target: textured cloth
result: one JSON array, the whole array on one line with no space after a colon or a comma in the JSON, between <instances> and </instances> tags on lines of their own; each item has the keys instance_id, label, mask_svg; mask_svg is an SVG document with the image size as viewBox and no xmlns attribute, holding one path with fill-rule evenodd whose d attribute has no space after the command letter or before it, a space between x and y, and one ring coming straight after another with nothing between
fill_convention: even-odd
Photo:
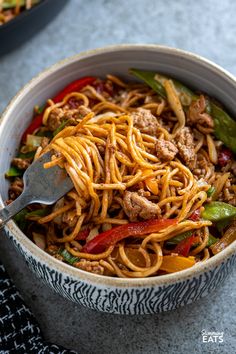
<instances>
[{"instance_id":1,"label":"textured cloth","mask_svg":"<svg viewBox=\"0 0 236 354\"><path fill-rule=\"evenodd\" d=\"M44 342L41 331L37 322L30 310L25 304L19 293L6 272L2 264L0 264L0 354L17 353L22 353L27 354L31 353L40 354L55 354L59 353L64 354L76 354L76 352L67 350L57 345Z\"/></svg>"}]
</instances>

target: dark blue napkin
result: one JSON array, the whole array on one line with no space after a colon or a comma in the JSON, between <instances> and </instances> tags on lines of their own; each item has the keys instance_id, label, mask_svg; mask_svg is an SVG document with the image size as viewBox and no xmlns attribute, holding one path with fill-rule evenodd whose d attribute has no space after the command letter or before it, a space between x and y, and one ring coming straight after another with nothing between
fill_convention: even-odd
<instances>
[{"instance_id":1,"label":"dark blue napkin","mask_svg":"<svg viewBox=\"0 0 236 354\"><path fill-rule=\"evenodd\" d=\"M31 353L40 354L55 354L59 353L64 354L76 354L76 352L69 350L57 345L45 342L38 324L35 318L29 308L25 304L14 284L13 284L3 266L0 262L0 354L17 353L22 353L27 354Z\"/></svg>"}]
</instances>

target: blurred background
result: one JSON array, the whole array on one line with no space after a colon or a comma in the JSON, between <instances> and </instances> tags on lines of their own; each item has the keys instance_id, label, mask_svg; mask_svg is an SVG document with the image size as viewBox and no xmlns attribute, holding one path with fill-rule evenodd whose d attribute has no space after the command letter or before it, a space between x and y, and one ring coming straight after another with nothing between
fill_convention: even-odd
<instances>
[{"instance_id":1,"label":"blurred background","mask_svg":"<svg viewBox=\"0 0 236 354\"><path fill-rule=\"evenodd\" d=\"M164 0L118 0L63 0L67 3L58 16L33 37L15 50L0 57L0 113L20 88L39 72L57 61L85 50L120 43L148 43L161 44L188 50L208 58L236 75L236 23L235 18L236 2L228 0L220 1L208 0ZM233 307L236 293L236 275L232 275L224 286L206 298L184 308L168 313L153 316L123 317L98 313L71 303L55 294L31 274L21 258L12 247L7 240L1 241L0 257L26 301L31 307L41 327L46 339L85 354L111 353L115 354L132 353L140 354L169 353L234 353L236 348L236 313ZM202 343L202 329L209 331L224 331L224 343Z\"/></svg>"}]
</instances>

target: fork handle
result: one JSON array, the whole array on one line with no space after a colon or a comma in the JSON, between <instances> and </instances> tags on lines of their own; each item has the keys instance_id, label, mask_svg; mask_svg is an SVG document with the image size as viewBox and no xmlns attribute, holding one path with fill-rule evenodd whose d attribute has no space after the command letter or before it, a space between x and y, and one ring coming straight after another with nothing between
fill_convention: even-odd
<instances>
[{"instance_id":1,"label":"fork handle","mask_svg":"<svg viewBox=\"0 0 236 354\"><path fill-rule=\"evenodd\" d=\"M19 197L10 204L2 209L1 211L0 209L0 229L5 225L7 221L8 221L19 212L26 206L32 202L32 197L31 197L26 193L23 192Z\"/></svg>"}]
</instances>

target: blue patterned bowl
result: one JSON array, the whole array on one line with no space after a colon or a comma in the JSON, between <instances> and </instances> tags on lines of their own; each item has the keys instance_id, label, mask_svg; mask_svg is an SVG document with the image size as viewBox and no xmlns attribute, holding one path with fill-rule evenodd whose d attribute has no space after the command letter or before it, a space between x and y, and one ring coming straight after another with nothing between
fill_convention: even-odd
<instances>
[{"instance_id":1,"label":"blue patterned bowl","mask_svg":"<svg viewBox=\"0 0 236 354\"><path fill-rule=\"evenodd\" d=\"M1 204L7 199L8 183L3 177L19 144L21 136L31 119L32 106L43 104L48 97L52 97L60 88L76 78L87 75L103 76L108 73L116 74L129 80L128 68L135 67L163 72L184 82L191 87L202 90L222 102L232 114L236 116L236 81L234 77L216 65L198 56L175 49L153 45L121 45L90 51L73 57L59 63L40 74L25 86L8 105L1 119L0 130L1 151L0 158L0 169L2 177L0 182ZM7 225L5 231L34 273L57 292L70 300L97 310L111 313L124 314L150 314L173 309L190 303L206 295L219 286L231 271L236 260L236 242L214 257L189 269L173 274L141 279L122 279L95 275L72 267L57 260L41 250L24 235L12 220Z\"/></svg>"}]
</instances>

